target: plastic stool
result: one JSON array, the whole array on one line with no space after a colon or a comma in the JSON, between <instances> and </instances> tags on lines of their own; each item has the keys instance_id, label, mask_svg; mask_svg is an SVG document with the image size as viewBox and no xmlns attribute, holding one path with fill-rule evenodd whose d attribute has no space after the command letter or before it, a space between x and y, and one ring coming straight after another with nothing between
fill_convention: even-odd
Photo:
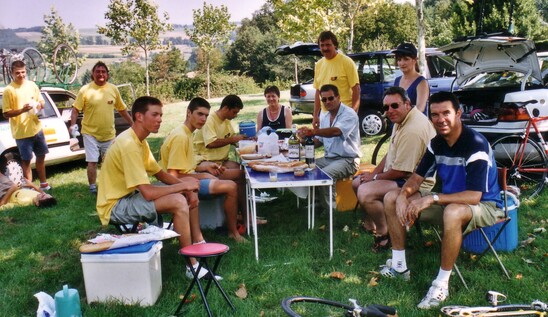
<instances>
[{"instance_id":1,"label":"plastic stool","mask_svg":"<svg viewBox=\"0 0 548 317\"><path fill-rule=\"evenodd\" d=\"M193 279L181 301L174 315L178 315L182 307L189 296L195 284L197 284L202 298L203 303L208 313L208 316L213 317L207 299L207 295L212 282L216 285L226 301L231 306L232 310L236 310L226 293L218 281L214 277L223 255L229 251L229 247L226 245L218 243L204 243L202 244L191 245L180 249L179 253L184 256L185 260L193 275ZM204 292L202 284L197 274L203 266L205 268L210 272L208 281ZM194 269L190 261L192 257L196 258L199 263L198 268ZM212 269L208 263L208 258L215 258L215 262Z\"/></svg>"}]
</instances>

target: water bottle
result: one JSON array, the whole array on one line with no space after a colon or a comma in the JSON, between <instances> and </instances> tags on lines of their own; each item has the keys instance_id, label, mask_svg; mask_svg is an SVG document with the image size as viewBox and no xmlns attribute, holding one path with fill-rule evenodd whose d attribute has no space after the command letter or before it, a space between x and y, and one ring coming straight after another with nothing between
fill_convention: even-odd
<instances>
[{"instance_id":1,"label":"water bottle","mask_svg":"<svg viewBox=\"0 0 548 317\"><path fill-rule=\"evenodd\" d=\"M270 149L268 145L269 138L268 131L270 131L270 129L265 129L264 131L261 129L260 133L257 140L258 152L260 154L261 154L265 155L270 154Z\"/></svg>"},{"instance_id":2,"label":"water bottle","mask_svg":"<svg viewBox=\"0 0 548 317\"><path fill-rule=\"evenodd\" d=\"M77 289L69 289L68 285L64 285L63 290L59 291L55 294L55 301L56 317L82 317L79 295Z\"/></svg>"},{"instance_id":3,"label":"water bottle","mask_svg":"<svg viewBox=\"0 0 548 317\"><path fill-rule=\"evenodd\" d=\"M278 143L279 139L278 134L271 130L268 136L268 146L270 154L273 156L279 155L279 145Z\"/></svg>"},{"instance_id":4,"label":"water bottle","mask_svg":"<svg viewBox=\"0 0 548 317\"><path fill-rule=\"evenodd\" d=\"M78 125L76 124L75 123L72 127L72 131L71 134L72 138L76 138L81 135L79 131Z\"/></svg>"}]
</instances>

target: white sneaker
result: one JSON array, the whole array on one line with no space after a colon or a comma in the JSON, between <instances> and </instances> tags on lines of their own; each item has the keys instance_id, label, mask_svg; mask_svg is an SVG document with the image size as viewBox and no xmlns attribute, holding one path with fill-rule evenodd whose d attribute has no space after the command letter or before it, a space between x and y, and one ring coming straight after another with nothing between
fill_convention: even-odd
<instances>
[{"instance_id":1,"label":"white sneaker","mask_svg":"<svg viewBox=\"0 0 548 317\"><path fill-rule=\"evenodd\" d=\"M205 277L209 277L211 276L210 272L206 268L202 267L198 273L198 279L201 279ZM186 270L186 277L189 279L193 279L193 275L189 267L187 265ZM215 275L215 279L219 281L223 279L221 276ZM199 264L197 263L193 265L194 270L197 270Z\"/></svg>"},{"instance_id":2,"label":"white sneaker","mask_svg":"<svg viewBox=\"0 0 548 317\"><path fill-rule=\"evenodd\" d=\"M410 270L408 269L402 272L399 272L392 267L392 259L388 259L385 265L381 265L380 268L381 266L380 274L385 277L388 278L392 278L390 279L397 278L402 279L405 281L409 281L410 279Z\"/></svg>"},{"instance_id":3,"label":"white sneaker","mask_svg":"<svg viewBox=\"0 0 548 317\"><path fill-rule=\"evenodd\" d=\"M437 307L449 296L448 289L448 284L434 280L431 287L426 295L417 306L420 309L429 309Z\"/></svg>"}]
</instances>

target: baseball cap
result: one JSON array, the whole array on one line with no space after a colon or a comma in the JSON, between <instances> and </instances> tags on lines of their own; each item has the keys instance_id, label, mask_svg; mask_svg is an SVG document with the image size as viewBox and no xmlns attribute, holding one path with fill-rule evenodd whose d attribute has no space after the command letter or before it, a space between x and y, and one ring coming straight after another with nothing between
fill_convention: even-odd
<instances>
[{"instance_id":1,"label":"baseball cap","mask_svg":"<svg viewBox=\"0 0 548 317\"><path fill-rule=\"evenodd\" d=\"M416 48L413 44L409 43L401 43L396 49L392 51L392 53L399 54L416 57L418 53Z\"/></svg>"}]
</instances>

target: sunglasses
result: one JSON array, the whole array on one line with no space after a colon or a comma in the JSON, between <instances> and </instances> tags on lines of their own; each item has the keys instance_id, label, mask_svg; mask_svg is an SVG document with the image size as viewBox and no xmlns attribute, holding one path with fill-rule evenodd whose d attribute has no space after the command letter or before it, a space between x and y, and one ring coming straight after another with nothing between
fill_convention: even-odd
<instances>
[{"instance_id":1,"label":"sunglasses","mask_svg":"<svg viewBox=\"0 0 548 317\"><path fill-rule=\"evenodd\" d=\"M321 101L324 103L328 101L333 101L335 98L335 96L328 96L330 97L325 97L321 98Z\"/></svg>"},{"instance_id":2,"label":"sunglasses","mask_svg":"<svg viewBox=\"0 0 548 317\"><path fill-rule=\"evenodd\" d=\"M385 104L383 107L384 112L387 112L391 107L394 110L398 109L400 105L399 103L394 103L390 104Z\"/></svg>"}]
</instances>

